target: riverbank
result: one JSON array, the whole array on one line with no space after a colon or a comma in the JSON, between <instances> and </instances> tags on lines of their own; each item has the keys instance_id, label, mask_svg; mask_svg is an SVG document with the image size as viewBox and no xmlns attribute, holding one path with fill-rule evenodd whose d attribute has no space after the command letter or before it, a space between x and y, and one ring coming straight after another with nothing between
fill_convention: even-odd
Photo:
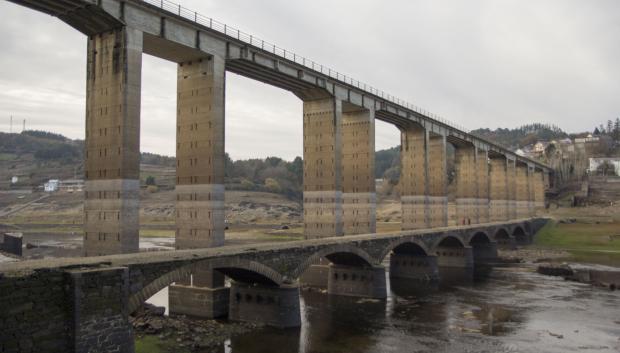
<instances>
[{"instance_id":1,"label":"riverbank","mask_svg":"<svg viewBox=\"0 0 620 353\"><path fill-rule=\"evenodd\" d=\"M576 218L569 218L551 221L540 230L535 237L532 249L564 251L568 256L556 258L556 260L572 262L597 264L620 267L620 222L613 220L593 221Z\"/></svg>"},{"instance_id":2,"label":"riverbank","mask_svg":"<svg viewBox=\"0 0 620 353\"><path fill-rule=\"evenodd\" d=\"M233 337L254 331L262 326L256 324L191 318L183 315L164 316L165 308L154 306L150 304L146 304L129 318L133 326L135 337L135 353L190 353L194 352L209 353L219 353L226 341Z\"/></svg>"}]
</instances>

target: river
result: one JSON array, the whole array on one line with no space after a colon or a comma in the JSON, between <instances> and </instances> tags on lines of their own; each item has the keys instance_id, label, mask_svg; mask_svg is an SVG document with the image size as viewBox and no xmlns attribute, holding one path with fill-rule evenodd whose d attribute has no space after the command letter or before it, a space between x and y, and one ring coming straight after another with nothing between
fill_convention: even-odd
<instances>
[{"instance_id":1,"label":"river","mask_svg":"<svg viewBox=\"0 0 620 353\"><path fill-rule=\"evenodd\" d=\"M537 274L524 267L496 268L484 278L471 283L447 283L432 287L395 280L390 283L388 298L383 301L366 300L357 298L329 296L319 292L302 292L301 299L302 327L297 329L259 329L251 333L230 338L221 348L220 352L233 353L261 353L284 352L315 353L348 352L386 353L391 352L558 352L620 352L620 293ZM158 305L166 304L167 293L166 289L148 301Z\"/></svg>"}]
</instances>

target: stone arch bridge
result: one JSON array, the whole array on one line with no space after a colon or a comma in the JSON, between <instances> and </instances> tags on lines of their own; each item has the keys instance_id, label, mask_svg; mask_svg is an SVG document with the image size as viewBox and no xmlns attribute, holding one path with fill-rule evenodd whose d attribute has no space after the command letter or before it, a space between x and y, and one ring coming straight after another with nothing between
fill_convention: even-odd
<instances>
[{"instance_id":1,"label":"stone arch bridge","mask_svg":"<svg viewBox=\"0 0 620 353\"><path fill-rule=\"evenodd\" d=\"M383 234L362 235L266 244L104 256L100 257L51 259L0 264L0 352L27 351L133 351L133 337L127 317L154 294L175 282L182 281L199 268L222 273L232 279L230 289L222 299L231 320L257 321L276 326L286 327L299 325L299 278L320 259L329 259L327 282L329 294L383 298L386 292L384 259L390 258L389 276L411 280L434 280L450 269L458 269L465 277L475 265L491 261L496 257L497 244L528 242L546 220L542 219L528 219L510 222Z\"/></svg>"}]
</instances>

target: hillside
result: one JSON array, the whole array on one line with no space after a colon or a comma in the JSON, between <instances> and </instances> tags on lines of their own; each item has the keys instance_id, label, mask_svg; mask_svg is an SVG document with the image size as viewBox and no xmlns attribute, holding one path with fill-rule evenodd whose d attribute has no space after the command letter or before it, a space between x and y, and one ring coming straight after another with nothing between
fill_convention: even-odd
<instances>
[{"instance_id":1,"label":"hillside","mask_svg":"<svg viewBox=\"0 0 620 353\"><path fill-rule=\"evenodd\" d=\"M486 128L478 129L471 131L471 133L511 149L515 150L534 143L540 140L547 141L555 139L560 139L569 137L569 135L557 126L552 125L533 123L535 124L528 124L514 129L500 128L493 130Z\"/></svg>"}]
</instances>

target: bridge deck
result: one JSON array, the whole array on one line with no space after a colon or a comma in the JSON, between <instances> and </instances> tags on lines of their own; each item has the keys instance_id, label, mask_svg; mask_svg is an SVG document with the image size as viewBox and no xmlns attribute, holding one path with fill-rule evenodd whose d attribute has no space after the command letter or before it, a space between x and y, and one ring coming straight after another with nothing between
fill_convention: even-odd
<instances>
[{"instance_id":1,"label":"bridge deck","mask_svg":"<svg viewBox=\"0 0 620 353\"><path fill-rule=\"evenodd\" d=\"M19 276L38 270L60 269L107 266L113 267L122 266L156 264L166 262L183 262L200 259L210 259L234 256L250 252L258 254L330 245L349 244L376 239L393 240L408 236L415 236L420 238L437 237L442 234L459 231L482 230L499 226L510 226L532 220L528 218L515 220L466 226L456 226L389 233L383 233L336 237L296 241L227 246L203 249L150 252L92 257L68 258L56 258L15 262L0 264L0 276L12 277Z\"/></svg>"}]
</instances>

